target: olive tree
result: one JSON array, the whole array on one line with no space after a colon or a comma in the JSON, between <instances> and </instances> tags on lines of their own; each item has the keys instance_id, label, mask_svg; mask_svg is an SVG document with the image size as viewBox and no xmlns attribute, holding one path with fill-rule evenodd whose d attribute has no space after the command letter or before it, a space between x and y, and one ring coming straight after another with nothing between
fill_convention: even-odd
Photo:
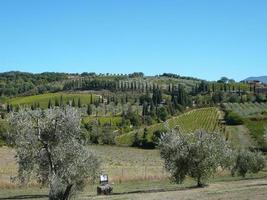
<instances>
[{"instance_id":1,"label":"olive tree","mask_svg":"<svg viewBox=\"0 0 267 200\"><path fill-rule=\"evenodd\" d=\"M244 149L238 152L235 159L235 163L231 171L233 176L236 174L241 175L239 176L245 177L247 173L257 173L265 167L265 160L263 155L259 152L252 152L248 150Z\"/></svg>"},{"instance_id":2,"label":"olive tree","mask_svg":"<svg viewBox=\"0 0 267 200\"><path fill-rule=\"evenodd\" d=\"M165 166L166 170L170 172L171 177L174 182L178 183L182 183L186 176L190 176L196 180L199 187L203 186L210 177L215 173L217 169L222 168L230 167L232 163L232 151L225 139L218 134L214 133L210 134L204 131L199 131L192 133L184 134L174 130L173 129L170 133L163 134L159 142L160 153L165 162Z\"/></svg>"},{"instance_id":3,"label":"olive tree","mask_svg":"<svg viewBox=\"0 0 267 200\"><path fill-rule=\"evenodd\" d=\"M10 133L11 139L16 149L17 162L19 167L18 172L19 177L22 182L26 183L33 179L37 180L43 184L48 184L49 188L49 200L63 200L70 199L74 193L84 185L85 181L94 178L98 171L99 166L99 162L94 152L84 145L80 137L80 125L81 117L79 112L74 108L68 106L64 108L53 108L45 110L32 110L24 108L17 112L13 112L8 116L8 120L11 126L13 131Z\"/></svg>"}]
</instances>

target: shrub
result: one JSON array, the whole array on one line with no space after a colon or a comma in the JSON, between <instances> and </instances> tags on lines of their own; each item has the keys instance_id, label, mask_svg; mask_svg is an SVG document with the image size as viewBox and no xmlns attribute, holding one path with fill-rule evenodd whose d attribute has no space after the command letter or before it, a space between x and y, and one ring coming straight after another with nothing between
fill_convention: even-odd
<instances>
[{"instance_id":1,"label":"shrub","mask_svg":"<svg viewBox=\"0 0 267 200\"><path fill-rule=\"evenodd\" d=\"M258 152L252 152L248 150L242 150L237 153L235 164L231 171L233 176L236 174L241 175L239 176L245 177L247 173L257 173L265 167L265 160L262 154Z\"/></svg>"},{"instance_id":2,"label":"shrub","mask_svg":"<svg viewBox=\"0 0 267 200\"><path fill-rule=\"evenodd\" d=\"M242 125L244 122L244 120L237 114L233 112L227 112L225 116L225 120L228 125Z\"/></svg>"},{"instance_id":3,"label":"shrub","mask_svg":"<svg viewBox=\"0 0 267 200\"><path fill-rule=\"evenodd\" d=\"M7 122L3 120L0 119L0 146L2 146L6 143L7 139L7 134L9 127Z\"/></svg>"},{"instance_id":4,"label":"shrub","mask_svg":"<svg viewBox=\"0 0 267 200\"><path fill-rule=\"evenodd\" d=\"M160 120L165 121L166 121L168 114L167 109L164 107L160 107L158 110L157 115Z\"/></svg>"}]
</instances>

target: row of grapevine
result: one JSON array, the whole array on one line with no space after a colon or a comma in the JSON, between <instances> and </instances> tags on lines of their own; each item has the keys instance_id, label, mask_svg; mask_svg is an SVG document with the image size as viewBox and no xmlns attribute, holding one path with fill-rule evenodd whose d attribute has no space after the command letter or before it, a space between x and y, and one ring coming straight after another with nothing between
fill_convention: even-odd
<instances>
[{"instance_id":1,"label":"row of grapevine","mask_svg":"<svg viewBox=\"0 0 267 200\"><path fill-rule=\"evenodd\" d=\"M219 110L215 108L204 108L200 109L197 109L189 112L177 117L168 120L169 127L173 128L178 126L181 130L183 132L192 132L199 129L202 129L210 132L219 131L220 127L220 117L221 115Z\"/></svg>"},{"instance_id":2,"label":"row of grapevine","mask_svg":"<svg viewBox=\"0 0 267 200\"><path fill-rule=\"evenodd\" d=\"M172 118L163 123L160 123L152 125L148 127L147 128L147 133L149 138L152 138L154 132L158 130L165 130L165 126L169 127L171 129L179 129L181 132L186 133L193 132L197 130L204 130L212 133L213 132L220 132L224 133L224 128L220 123L222 116L218 108L212 107L208 107L210 108L202 108L193 110L185 113L179 116L175 117ZM144 128L142 128L137 131L133 131L116 137L116 143L119 145L131 146L133 143L134 135L137 133L141 138L144 132Z\"/></svg>"}]
</instances>

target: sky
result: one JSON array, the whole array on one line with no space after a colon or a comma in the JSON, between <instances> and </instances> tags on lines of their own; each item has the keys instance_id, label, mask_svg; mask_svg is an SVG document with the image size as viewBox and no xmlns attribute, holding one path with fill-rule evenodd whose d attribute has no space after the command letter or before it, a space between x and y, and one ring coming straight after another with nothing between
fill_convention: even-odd
<instances>
[{"instance_id":1,"label":"sky","mask_svg":"<svg viewBox=\"0 0 267 200\"><path fill-rule=\"evenodd\" d=\"M217 80L223 76L240 80L250 76L267 75L267 0L261 0L72 0L0 0L0 72L15 70L38 73L46 71L69 72L126 73L143 71L146 75L154 75L166 72L212 80Z\"/></svg>"}]
</instances>

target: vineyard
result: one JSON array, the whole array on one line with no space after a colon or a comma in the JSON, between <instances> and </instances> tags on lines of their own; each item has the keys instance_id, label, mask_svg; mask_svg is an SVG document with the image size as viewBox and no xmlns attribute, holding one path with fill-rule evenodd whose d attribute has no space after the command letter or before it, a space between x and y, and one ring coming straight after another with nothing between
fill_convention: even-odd
<instances>
[{"instance_id":1,"label":"vineyard","mask_svg":"<svg viewBox=\"0 0 267 200\"><path fill-rule=\"evenodd\" d=\"M209 132L220 132L222 127L221 126L220 121L222 117L220 112L217 108L211 107L208 108L204 108L198 109L193 110L176 117L174 117L168 120L164 123L160 123L147 127L147 137L150 141L151 140L155 131L159 130L163 131L167 128L174 128L178 129L182 132L186 133L191 132L193 132L197 130L205 130ZM136 132L139 138L143 137L144 132L144 128L142 128L137 131L133 131L116 137L116 142L118 145L127 146L131 146L133 143L135 138Z\"/></svg>"},{"instance_id":2,"label":"vineyard","mask_svg":"<svg viewBox=\"0 0 267 200\"><path fill-rule=\"evenodd\" d=\"M253 117L253 116L261 114L267 110L267 103L254 103L248 102L250 103L224 103L223 106L226 111L231 111L243 117Z\"/></svg>"},{"instance_id":3,"label":"vineyard","mask_svg":"<svg viewBox=\"0 0 267 200\"><path fill-rule=\"evenodd\" d=\"M172 128L179 126L182 132L193 132L196 130L201 129L205 130L209 132L219 131L220 129L220 123L219 121L221 117L220 111L216 108L203 108L201 109L197 109L189 112L177 117L171 118L171 119L167 121L169 127Z\"/></svg>"}]
</instances>

